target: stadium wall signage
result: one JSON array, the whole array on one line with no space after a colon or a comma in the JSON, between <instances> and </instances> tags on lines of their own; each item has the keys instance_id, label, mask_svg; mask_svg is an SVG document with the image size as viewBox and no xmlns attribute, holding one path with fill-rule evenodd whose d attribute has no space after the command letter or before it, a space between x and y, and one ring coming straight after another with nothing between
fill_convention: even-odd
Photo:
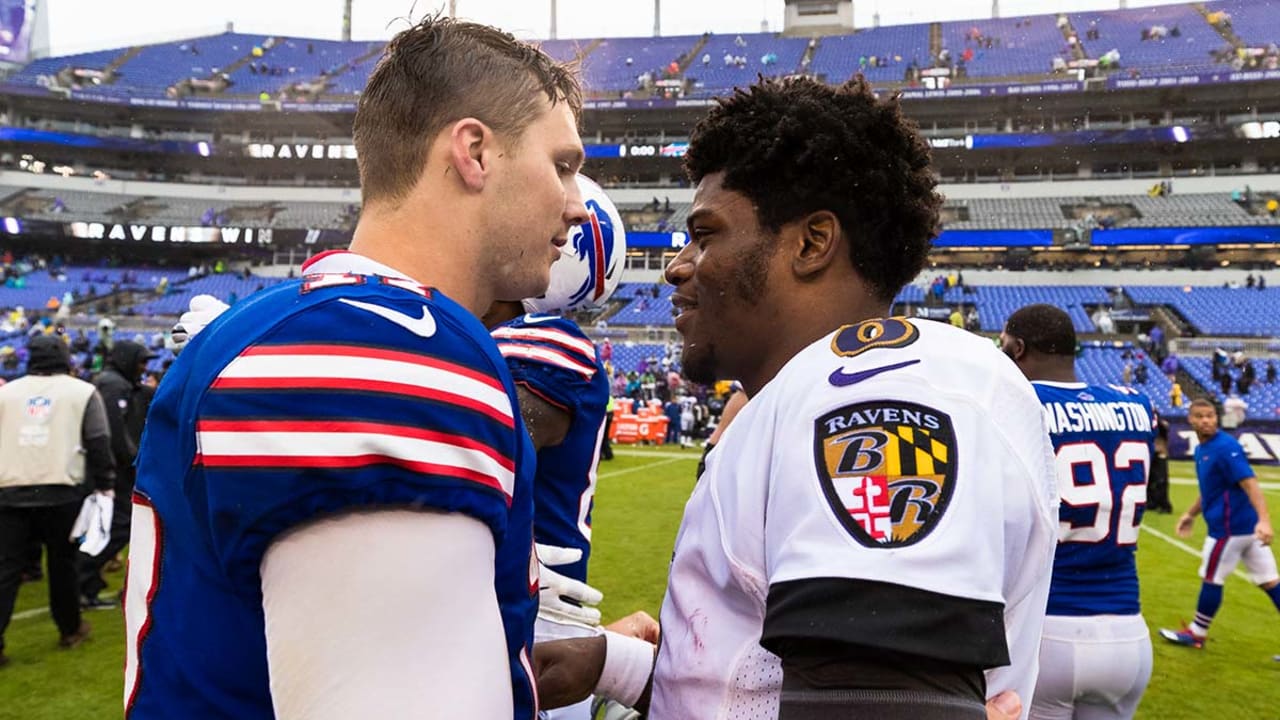
<instances>
[{"instance_id":1,"label":"stadium wall signage","mask_svg":"<svg viewBox=\"0 0 1280 720\"><path fill-rule=\"evenodd\" d=\"M1251 463L1260 464L1280 464L1280 421L1248 421L1238 428L1227 431L1237 438ZM1169 456L1175 459L1191 459L1198 442L1196 434L1184 420L1175 420L1171 422L1169 440Z\"/></svg>"}]
</instances>

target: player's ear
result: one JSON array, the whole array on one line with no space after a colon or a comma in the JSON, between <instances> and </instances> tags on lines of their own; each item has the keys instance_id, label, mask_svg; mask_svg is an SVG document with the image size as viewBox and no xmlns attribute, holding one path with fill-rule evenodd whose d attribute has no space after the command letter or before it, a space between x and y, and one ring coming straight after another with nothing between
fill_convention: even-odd
<instances>
[{"instance_id":1,"label":"player's ear","mask_svg":"<svg viewBox=\"0 0 1280 720\"><path fill-rule=\"evenodd\" d=\"M807 278L820 273L838 259L838 254L844 251L840 239L843 233L839 219L830 211L823 210L812 213L796 222L799 236L795 255L792 261L793 272L800 278Z\"/></svg>"},{"instance_id":2,"label":"player's ear","mask_svg":"<svg viewBox=\"0 0 1280 720\"><path fill-rule=\"evenodd\" d=\"M483 122L474 118L464 118L452 124L447 130L448 156L449 168L456 173L466 188L473 191L482 190L489 174L496 149L496 139L492 130Z\"/></svg>"}]
</instances>

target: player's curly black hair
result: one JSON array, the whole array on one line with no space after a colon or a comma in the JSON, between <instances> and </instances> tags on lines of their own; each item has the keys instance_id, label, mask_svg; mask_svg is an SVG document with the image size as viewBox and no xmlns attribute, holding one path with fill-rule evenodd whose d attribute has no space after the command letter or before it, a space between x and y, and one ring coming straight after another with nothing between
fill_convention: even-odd
<instances>
[{"instance_id":1,"label":"player's curly black hair","mask_svg":"<svg viewBox=\"0 0 1280 720\"><path fill-rule=\"evenodd\" d=\"M880 100L860 75L837 88L806 78L764 79L723 99L692 131L684 169L695 184L708 175L724 171L723 187L746 195L756 205L760 224L775 233L786 223L825 209L837 215L850 242L853 266L879 299L889 301L921 271L938 228L938 213L942 202L930 164L930 151L913 122L903 117L896 97Z\"/></svg>"}]
</instances>

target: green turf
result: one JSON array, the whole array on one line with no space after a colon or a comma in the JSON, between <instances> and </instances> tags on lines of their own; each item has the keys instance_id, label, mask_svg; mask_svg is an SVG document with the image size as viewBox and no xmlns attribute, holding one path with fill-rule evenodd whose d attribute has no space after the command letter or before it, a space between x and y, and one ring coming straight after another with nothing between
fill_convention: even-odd
<instances>
[{"instance_id":1,"label":"green turf","mask_svg":"<svg viewBox=\"0 0 1280 720\"><path fill-rule=\"evenodd\" d=\"M1280 618L1264 594L1237 576L1227 581L1225 601L1205 650L1197 651L1169 645L1154 634L1159 627L1173 627L1192 615L1200 582L1195 575L1205 528L1198 522L1194 537L1180 541L1195 551L1194 555L1148 532L1142 533L1138 555L1145 617L1153 630L1155 672L1137 717L1146 720L1176 720L1219 717L1246 720L1280 718L1280 664L1270 658L1280 652ZM592 583L606 592L602 610L607 621L641 608L657 616L674 539L686 499L692 487L697 451L631 450L602 465L594 520L594 547L591 565ZM76 651L57 650L57 634L47 614L15 620L6 635L13 664L0 671L0 720L95 720L119 717L123 658L123 624L119 612L101 611L87 614L95 629L94 638ZM1280 519L1280 469L1258 468L1261 481L1278 484L1266 492L1273 515ZM43 583L23 587L18 611L37 609L47 605ZM1176 515L1147 515L1145 525L1172 538ZM1176 509L1184 509L1196 495L1194 485L1174 484L1171 493ZM1188 463L1174 463L1174 481L1191 481L1193 469ZM119 574L109 576L114 590L122 579Z\"/></svg>"}]
</instances>

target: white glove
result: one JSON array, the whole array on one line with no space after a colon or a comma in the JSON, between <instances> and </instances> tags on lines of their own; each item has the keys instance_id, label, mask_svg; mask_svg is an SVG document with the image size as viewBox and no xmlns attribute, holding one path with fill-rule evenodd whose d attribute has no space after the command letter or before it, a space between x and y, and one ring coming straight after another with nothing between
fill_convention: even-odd
<instances>
[{"instance_id":1,"label":"white glove","mask_svg":"<svg viewBox=\"0 0 1280 720\"><path fill-rule=\"evenodd\" d=\"M171 332L175 353L180 352L191 339L231 306L210 295L202 294L192 298L189 303L189 310L181 315Z\"/></svg>"},{"instance_id":2,"label":"white glove","mask_svg":"<svg viewBox=\"0 0 1280 720\"><path fill-rule=\"evenodd\" d=\"M603 598L603 594L585 583L572 579L550 569L550 566L561 566L581 560L582 551L578 549L536 544L536 549L539 560L539 604L538 617L547 621L592 629L599 625L602 613L595 607Z\"/></svg>"}]
</instances>

